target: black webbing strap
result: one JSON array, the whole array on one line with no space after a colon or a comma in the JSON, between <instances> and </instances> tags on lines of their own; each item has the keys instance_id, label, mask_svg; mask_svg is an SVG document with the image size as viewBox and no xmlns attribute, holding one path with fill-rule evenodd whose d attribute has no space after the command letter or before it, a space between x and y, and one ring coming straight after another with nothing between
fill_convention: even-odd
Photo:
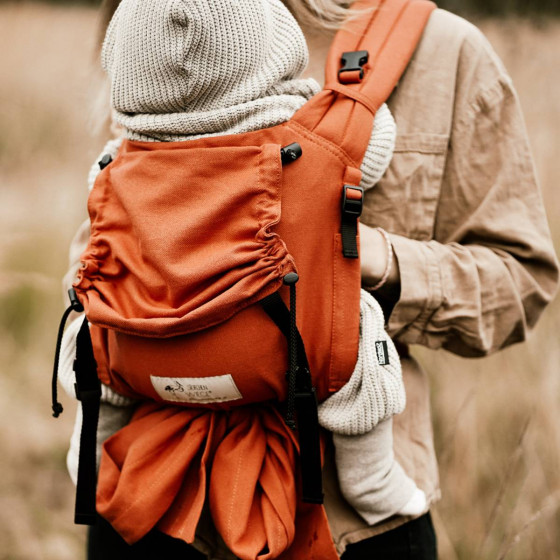
<instances>
[{"instance_id":1,"label":"black webbing strap","mask_svg":"<svg viewBox=\"0 0 560 560\"><path fill-rule=\"evenodd\" d=\"M343 214L341 222L341 235L343 255L347 258L358 258L359 256L357 241L358 229L358 221L356 217L349 217Z\"/></svg>"},{"instance_id":2,"label":"black webbing strap","mask_svg":"<svg viewBox=\"0 0 560 560\"><path fill-rule=\"evenodd\" d=\"M313 386L308 362L302 337L296 328L297 352L297 368L295 394L295 409L297 420L300 451L300 465L302 480L302 498L305 503L323 504L322 472L320 442L320 434L316 394ZM264 310L289 342L290 339L290 312L278 292L276 292L260 301Z\"/></svg>"},{"instance_id":3,"label":"black webbing strap","mask_svg":"<svg viewBox=\"0 0 560 560\"><path fill-rule=\"evenodd\" d=\"M74 369L76 376L76 397L81 401L83 417L81 434L75 510L75 524L95 525L96 517L96 485L97 477L96 454L96 441L101 392L101 386L97 374L97 367L94 355L87 318L85 318L77 336L76 351L76 358L74 362Z\"/></svg>"}]
</instances>

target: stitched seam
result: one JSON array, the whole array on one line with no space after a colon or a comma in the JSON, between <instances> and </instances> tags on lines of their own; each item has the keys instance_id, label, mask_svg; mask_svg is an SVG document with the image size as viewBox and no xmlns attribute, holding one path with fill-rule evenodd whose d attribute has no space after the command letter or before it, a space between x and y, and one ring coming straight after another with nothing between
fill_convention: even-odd
<instances>
[{"instance_id":1,"label":"stitched seam","mask_svg":"<svg viewBox=\"0 0 560 560\"><path fill-rule=\"evenodd\" d=\"M240 469L242 458L242 456L240 455L237 462L237 467L233 489L232 497L226 530L229 539L231 537L232 531L231 527L231 523L234 511L234 505L236 501L236 498L238 490L238 486Z\"/></svg>"},{"instance_id":2,"label":"stitched seam","mask_svg":"<svg viewBox=\"0 0 560 560\"><path fill-rule=\"evenodd\" d=\"M356 168L358 167L356 163L350 155L341 147L320 135L314 132L310 131L302 125L294 121L290 121L286 123L288 127L299 129L299 132L304 135L307 139L335 156L340 162L346 166L352 166Z\"/></svg>"}]
</instances>

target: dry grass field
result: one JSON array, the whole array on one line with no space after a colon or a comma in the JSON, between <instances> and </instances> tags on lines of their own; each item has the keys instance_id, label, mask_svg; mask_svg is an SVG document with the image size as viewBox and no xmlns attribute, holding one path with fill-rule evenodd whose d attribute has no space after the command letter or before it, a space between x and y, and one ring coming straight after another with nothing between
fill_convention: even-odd
<instances>
[{"instance_id":1,"label":"dry grass field","mask_svg":"<svg viewBox=\"0 0 560 560\"><path fill-rule=\"evenodd\" d=\"M56 422L50 415L49 389L52 355L58 318L63 306L59 280L66 267L66 246L84 215L86 173L103 142L90 117L95 80L92 72L96 14L90 9L21 3L0 5L0 301L0 560L74 560L83 558L84 531L72 525L73 488L65 472L65 453L75 406L64 396L65 414ZM547 311L528 342L485 360L466 361L447 354L417 349L416 354L432 373L433 409L443 495L435 514L443 560L550 560L560 558L560 302L556 301ZM538 27L514 20L479 22L506 63L519 90L556 246L560 248L560 33L560 22L541 23Z\"/></svg>"}]
</instances>

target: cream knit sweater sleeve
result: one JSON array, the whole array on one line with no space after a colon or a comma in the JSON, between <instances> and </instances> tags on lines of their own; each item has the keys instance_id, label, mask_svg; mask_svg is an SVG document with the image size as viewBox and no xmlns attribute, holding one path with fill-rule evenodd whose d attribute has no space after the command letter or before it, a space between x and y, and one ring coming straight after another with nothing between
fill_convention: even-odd
<instances>
[{"instance_id":1,"label":"cream knit sweater sleeve","mask_svg":"<svg viewBox=\"0 0 560 560\"><path fill-rule=\"evenodd\" d=\"M337 392L330 397L319 406L319 421L324 428L337 434L351 436L367 434L381 422L403 411L406 403L406 399L399 356L393 343L385 330L383 313L381 307L372 295L362 289L360 304L360 333L358 359L350 380Z\"/></svg>"}]
</instances>

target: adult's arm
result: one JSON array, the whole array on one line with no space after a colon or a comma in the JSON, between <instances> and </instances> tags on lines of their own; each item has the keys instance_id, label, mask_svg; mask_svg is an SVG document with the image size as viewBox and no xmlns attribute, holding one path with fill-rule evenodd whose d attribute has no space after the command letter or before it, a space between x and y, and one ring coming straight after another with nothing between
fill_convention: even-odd
<instances>
[{"instance_id":1,"label":"adult's arm","mask_svg":"<svg viewBox=\"0 0 560 560\"><path fill-rule=\"evenodd\" d=\"M482 356L524 339L556 292L558 277L558 264L553 247L518 99L508 75L484 38L480 35L476 52L458 70L455 103L447 155L432 240L421 241L394 234L389 235L398 264L400 292L388 322L389 333L401 342L445 349L464 356Z\"/></svg>"}]
</instances>

